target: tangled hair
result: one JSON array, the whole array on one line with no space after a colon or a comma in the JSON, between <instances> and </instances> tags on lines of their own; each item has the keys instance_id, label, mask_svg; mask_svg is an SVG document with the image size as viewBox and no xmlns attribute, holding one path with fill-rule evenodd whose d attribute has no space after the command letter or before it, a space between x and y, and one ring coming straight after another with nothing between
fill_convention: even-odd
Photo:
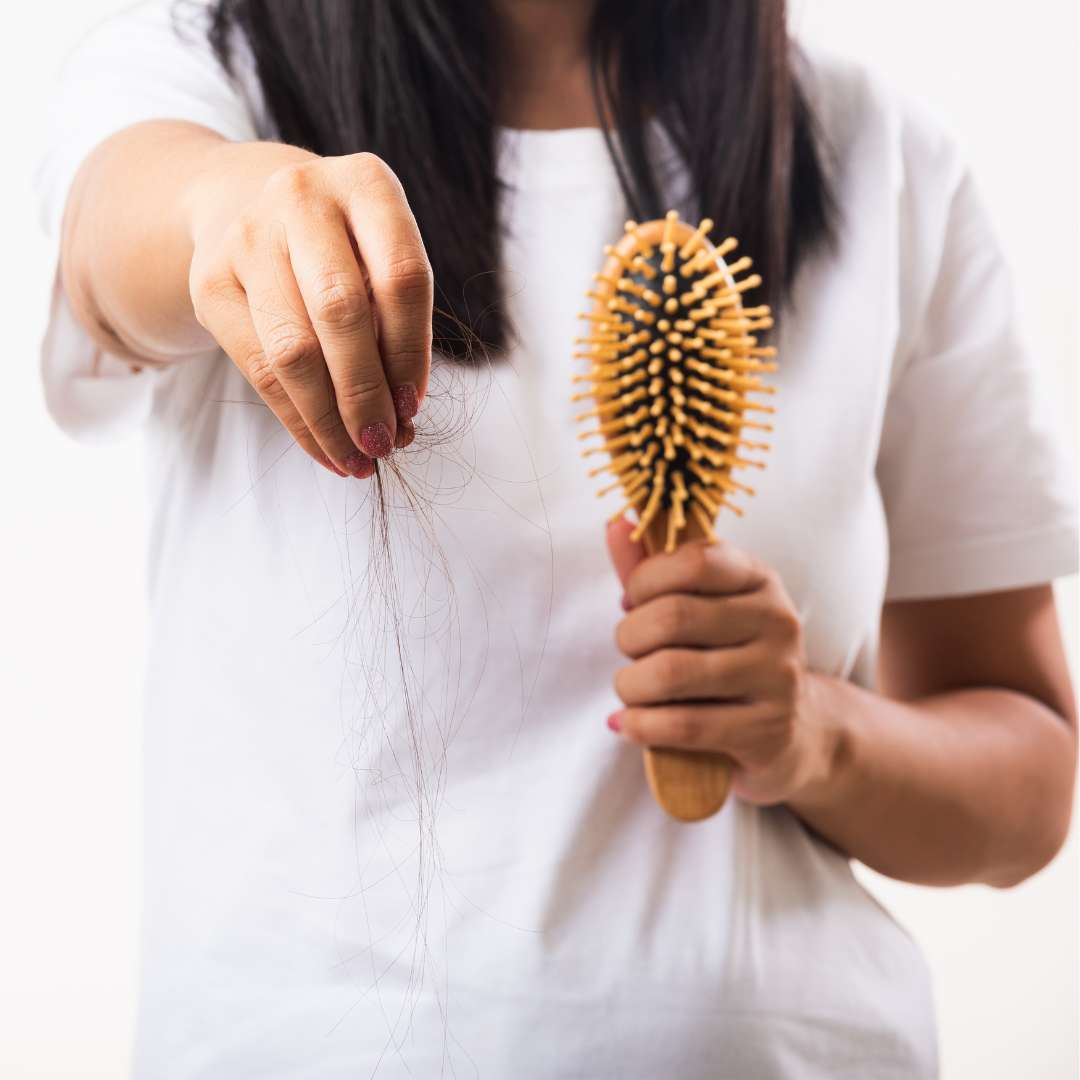
<instances>
[{"instance_id":1,"label":"tangled hair","mask_svg":"<svg viewBox=\"0 0 1080 1080\"><path fill-rule=\"evenodd\" d=\"M241 31L251 46L268 108L284 141L326 156L371 151L389 164L403 185L432 263L438 299L432 325L437 347L446 355L465 360L478 345L499 350L507 344L508 322L500 303L496 123L502 50L499 19L491 0L217 0L212 12L211 41L224 66L230 66L230 31ZM631 213L640 220L661 217L667 208L648 148L647 121L654 117L686 165L697 212L714 220L719 234L737 236L766 281L766 303L781 304L805 255L832 235L832 202L810 111L795 76L783 0L598 0L589 36L593 88L604 131Z\"/></svg>"}]
</instances>

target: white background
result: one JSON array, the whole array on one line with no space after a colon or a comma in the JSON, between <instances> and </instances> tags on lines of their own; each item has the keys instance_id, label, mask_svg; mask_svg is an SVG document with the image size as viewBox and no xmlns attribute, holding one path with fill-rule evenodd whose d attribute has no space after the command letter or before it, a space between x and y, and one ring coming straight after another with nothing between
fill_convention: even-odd
<instances>
[{"instance_id":1,"label":"white background","mask_svg":"<svg viewBox=\"0 0 1080 1080\"><path fill-rule=\"evenodd\" d=\"M98 19L123 5L113 0L40 0L7 6L0 66L3 162L0 178L0 317L8 335L2 357L5 407L0 432L0 948L0 1074L13 1080L119 1078L126 1073L134 1022L139 900L141 674L148 626L144 592L147 513L139 441L101 448L77 447L49 425L36 372L52 270L47 245L38 232L31 192L32 141L44 96L67 49ZM1020 290L1075 440L1077 385L1078 24L1075 0L904 0L793 0L792 24L808 42L867 62L942 114L966 146L1014 266ZM1078 1076L1078 860L1075 830L1064 852L1040 876L1005 894L976 886L943 892L901 885L860 870L860 875L924 946L935 972L946 1080L1056 1080ZM1058 588L1075 673L1077 592L1075 579Z\"/></svg>"}]
</instances>

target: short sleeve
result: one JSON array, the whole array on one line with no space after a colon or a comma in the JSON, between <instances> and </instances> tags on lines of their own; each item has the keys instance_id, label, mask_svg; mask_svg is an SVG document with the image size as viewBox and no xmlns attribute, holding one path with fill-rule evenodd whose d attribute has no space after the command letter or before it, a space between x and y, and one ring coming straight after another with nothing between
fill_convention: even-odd
<instances>
[{"instance_id":1,"label":"short sleeve","mask_svg":"<svg viewBox=\"0 0 1080 1080\"><path fill-rule=\"evenodd\" d=\"M255 140L265 128L262 103L247 55L240 51L237 78L223 71L208 41L208 10L204 3L158 1L139 5L101 23L71 52L51 95L38 136L35 181L40 219L54 247L53 265L57 267L63 217L69 189L84 160L102 141L130 125L154 119L186 120L210 128L231 141ZM59 426L78 440L98 441L121 436L139 426L150 413L157 372L105 354L75 320L58 276L54 283L49 325L43 342L42 367L46 403Z\"/></svg>"},{"instance_id":2,"label":"short sleeve","mask_svg":"<svg viewBox=\"0 0 1080 1080\"><path fill-rule=\"evenodd\" d=\"M890 566L886 600L955 596L1012 589L1047 582L1077 570L1078 545L1075 465L1048 386L1036 361L1033 344L1018 315L1009 274L970 175L961 180L953 194L936 275L909 354L895 380L886 406L877 473L890 533Z\"/></svg>"}]
</instances>

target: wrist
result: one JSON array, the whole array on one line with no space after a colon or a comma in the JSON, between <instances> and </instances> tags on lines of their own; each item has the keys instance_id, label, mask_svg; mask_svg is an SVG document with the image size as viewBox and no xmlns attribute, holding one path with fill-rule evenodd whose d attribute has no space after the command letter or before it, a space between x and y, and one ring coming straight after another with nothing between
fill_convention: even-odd
<instances>
[{"instance_id":1,"label":"wrist","mask_svg":"<svg viewBox=\"0 0 1080 1080\"><path fill-rule=\"evenodd\" d=\"M193 249L207 238L222 235L229 226L258 195L274 173L287 166L317 159L317 155L297 147L271 142L231 143L215 141L204 149L187 189L183 202L187 234Z\"/></svg>"},{"instance_id":2,"label":"wrist","mask_svg":"<svg viewBox=\"0 0 1080 1080\"><path fill-rule=\"evenodd\" d=\"M859 690L846 680L813 672L807 674L804 723L810 735L805 771L796 791L786 802L797 811L824 806L840 798L855 755L856 734L851 723L853 712L849 698Z\"/></svg>"}]
</instances>

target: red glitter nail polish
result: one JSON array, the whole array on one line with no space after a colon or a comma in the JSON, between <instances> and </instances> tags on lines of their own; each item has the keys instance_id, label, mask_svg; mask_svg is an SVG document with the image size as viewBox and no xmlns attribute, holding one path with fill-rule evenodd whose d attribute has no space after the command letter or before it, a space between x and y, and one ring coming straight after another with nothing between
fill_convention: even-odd
<instances>
[{"instance_id":1,"label":"red glitter nail polish","mask_svg":"<svg viewBox=\"0 0 1080 1080\"><path fill-rule=\"evenodd\" d=\"M365 452L373 458L381 458L386 456L393 450L393 441L388 427L380 420L370 425L361 432L361 444Z\"/></svg>"},{"instance_id":2,"label":"red glitter nail polish","mask_svg":"<svg viewBox=\"0 0 1080 1080\"><path fill-rule=\"evenodd\" d=\"M324 455L324 463L327 469L331 471L340 477L345 477L346 473L341 471L332 461L329 457Z\"/></svg>"},{"instance_id":3,"label":"red glitter nail polish","mask_svg":"<svg viewBox=\"0 0 1080 1080\"><path fill-rule=\"evenodd\" d=\"M607 726L614 732L621 732L621 724L618 713L612 713L607 720Z\"/></svg>"},{"instance_id":4,"label":"red glitter nail polish","mask_svg":"<svg viewBox=\"0 0 1080 1080\"><path fill-rule=\"evenodd\" d=\"M397 422L397 430L395 435L394 444L396 448L402 448L406 447L412 443L415 437L415 429L411 420L403 418L399 418Z\"/></svg>"},{"instance_id":5,"label":"red glitter nail polish","mask_svg":"<svg viewBox=\"0 0 1080 1080\"><path fill-rule=\"evenodd\" d=\"M368 479L374 471L374 463L370 457L358 450L352 453L346 458L344 463L351 476L358 479Z\"/></svg>"},{"instance_id":6,"label":"red glitter nail polish","mask_svg":"<svg viewBox=\"0 0 1080 1080\"><path fill-rule=\"evenodd\" d=\"M419 410L419 397L415 386L408 384L392 388L391 393L394 404L397 420L407 420L413 418Z\"/></svg>"}]
</instances>

